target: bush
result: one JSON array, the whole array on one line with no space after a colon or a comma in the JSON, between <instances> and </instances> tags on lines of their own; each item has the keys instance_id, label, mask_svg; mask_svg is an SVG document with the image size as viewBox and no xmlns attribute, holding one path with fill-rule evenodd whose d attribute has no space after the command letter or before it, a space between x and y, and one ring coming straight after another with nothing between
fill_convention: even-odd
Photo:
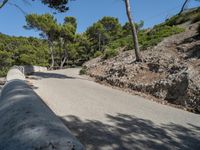
<instances>
[{"instance_id":1,"label":"bush","mask_svg":"<svg viewBox=\"0 0 200 150\"><path fill-rule=\"evenodd\" d=\"M6 74L8 70L13 64L12 53L10 52L8 52L4 50L0 50L0 77L5 76L6 76Z\"/></svg>"},{"instance_id":2,"label":"bush","mask_svg":"<svg viewBox=\"0 0 200 150\"><path fill-rule=\"evenodd\" d=\"M139 43L141 50L144 50L148 48L148 47L152 47L156 45L160 42L165 38L182 32L186 30L185 29L175 26L170 26L162 24L156 26L150 30L143 30L139 31L138 35ZM117 49L121 47L125 47L125 50L129 50L133 49L133 42L132 37L133 36L129 35L128 36L120 38L108 44L107 48L109 49L107 53L111 53L110 51L114 50L112 49Z\"/></svg>"},{"instance_id":3,"label":"bush","mask_svg":"<svg viewBox=\"0 0 200 150\"><path fill-rule=\"evenodd\" d=\"M132 37L130 34L129 36L123 37L111 42L112 43L109 43L107 47L109 47L111 49L115 49L124 47L126 51L127 50L133 49L132 38Z\"/></svg>"},{"instance_id":4,"label":"bush","mask_svg":"<svg viewBox=\"0 0 200 150\"><path fill-rule=\"evenodd\" d=\"M200 14L200 8L196 9L195 9L184 12L182 14L178 15L172 17L167 20L166 21L164 24L165 25L172 26L181 24L187 22L187 21L191 21L193 23L200 21L200 17L199 12Z\"/></svg>"},{"instance_id":5,"label":"bush","mask_svg":"<svg viewBox=\"0 0 200 150\"><path fill-rule=\"evenodd\" d=\"M118 55L118 53L117 49L113 49L107 48L104 52L104 57L102 58L107 59L114 57Z\"/></svg>"},{"instance_id":6,"label":"bush","mask_svg":"<svg viewBox=\"0 0 200 150\"><path fill-rule=\"evenodd\" d=\"M192 19L192 23L196 23L196 22L200 21L200 14L197 15Z\"/></svg>"},{"instance_id":7,"label":"bush","mask_svg":"<svg viewBox=\"0 0 200 150\"><path fill-rule=\"evenodd\" d=\"M1 69L0 72L0 77L5 77L7 75L8 69L9 68L5 69Z\"/></svg>"},{"instance_id":8,"label":"bush","mask_svg":"<svg viewBox=\"0 0 200 150\"><path fill-rule=\"evenodd\" d=\"M141 46L141 49L145 49L149 47L155 46L156 45L160 42L165 38L171 36L175 34L181 33L181 32L185 31L184 29L176 26L159 25L155 26L154 28L147 32L143 32L139 33L139 42Z\"/></svg>"},{"instance_id":9,"label":"bush","mask_svg":"<svg viewBox=\"0 0 200 150\"><path fill-rule=\"evenodd\" d=\"M94 58L96 58L102 55L103 53L100 51L96 51L94 55Z\"/></svg>"},{"instance_id":10,"label":"bush","mask_svg":"<svg viewBox=\"0 0 200 150\"><path fill-rule=\"evenodd\" d=\"M81 75L85 75L87 72L87 67L85 66L83 66L79 73Z\"/></svg>"},{"instance_id":11,"label":"bush","mask_svg":"<svg viewBox=\"0 0 200 150\"><path fill-rule=\"evenodd\" d=\"M5 76L7 71L11 66L16 65L31 65L48 66L49 57L48 50L48 46L46 42L40 39L35 38L17 37L5 35L0 33L0 76Z\"/></svg>"}]
</instances>

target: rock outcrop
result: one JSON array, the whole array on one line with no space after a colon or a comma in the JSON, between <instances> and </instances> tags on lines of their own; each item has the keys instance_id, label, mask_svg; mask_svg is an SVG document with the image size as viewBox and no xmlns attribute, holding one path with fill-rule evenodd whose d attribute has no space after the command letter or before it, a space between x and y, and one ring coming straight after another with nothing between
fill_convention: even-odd
<instances>
[{"instance_id":1,"label":"rock outcrop","mask_svg":"<svg viewBox=\"0 0 200 150\"><path fill-rule=\"evenodd\" d=\"M113 58L106 60L101 59L103 58L97 58L88 62L84 64L87 68L87 74L95 78L99 82L103 82L115 86L122 88L149 94L157 98L165 100L173 104L179 105L185 107L189 110L194 111L200 111L200 38L196 31L197 24L195 24L188 28L185 32L165 39L155 47L142 52L142 55L144 59L144 63L137 63L133 62L134 58L133 51L128 51L122 52L117 56Z\"/></svg>"}]
</instances>

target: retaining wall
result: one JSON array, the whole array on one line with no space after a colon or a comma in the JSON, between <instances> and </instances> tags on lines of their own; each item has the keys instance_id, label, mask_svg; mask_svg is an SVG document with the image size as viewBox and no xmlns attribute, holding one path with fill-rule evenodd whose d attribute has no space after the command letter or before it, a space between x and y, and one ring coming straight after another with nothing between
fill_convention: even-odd
<instances>
[{"instance_id":1,"label":"retaining wall","mask_svg":"<svg viewBox=\"0 0 200 150\"><path fill-rule=\"evenodd\" d=\"M3 88L0 97L0 150L83 150L84 148L80 142L74 137L66 126L62 122L49 108L35 92L26 84L24 75L20 70L16 68L12 68L8 73L7 78L7 82Z\"/></svg>"}]
</instances>

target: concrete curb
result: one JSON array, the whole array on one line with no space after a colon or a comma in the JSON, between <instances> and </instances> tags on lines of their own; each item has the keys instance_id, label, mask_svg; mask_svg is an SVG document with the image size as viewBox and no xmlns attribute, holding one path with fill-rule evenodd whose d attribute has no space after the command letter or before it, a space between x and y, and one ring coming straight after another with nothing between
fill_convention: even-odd
<instances>
[{"instance_id":1,"label":"concrete curb","mask_svg":"<svg viewBox=\"0 0 200 150\"><path fill-rule=\"evenodd\" d=\"M9 70L6 77L6 81L9 82L9 81L17 79L25 81L25 76L20 70L16 68L13 68Z\"/></svg>"}]
</instances>

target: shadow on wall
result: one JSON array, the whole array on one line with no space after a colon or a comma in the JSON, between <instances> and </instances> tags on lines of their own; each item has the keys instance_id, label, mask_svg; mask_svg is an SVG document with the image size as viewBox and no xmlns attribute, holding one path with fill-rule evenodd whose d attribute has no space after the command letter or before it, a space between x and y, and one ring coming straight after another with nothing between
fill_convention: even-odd
<instances>
[{"instance_id":1,"label":"shadow on wall","mask_svg":"<svg viewBox=\"0 0 200 150\"><path fill-rule=\"evenodd\" d=\"M180 125L172 124L174 123L168 124L163 124L159 126L155 124L151 121L138 118L134 116L119 114L116 116L107 115L108 120L115 125L110 125L97 121L92 120L84 121L81 120L75 116L70 116L60 117L64 123L86 147L86 149L97 150L105 149L120 150L146 149L157 149L161 150L170 149L193 149L200 150L200 127L192 125L188 125L191 126L187 128Z\"/></svg>"}]
</instances>

